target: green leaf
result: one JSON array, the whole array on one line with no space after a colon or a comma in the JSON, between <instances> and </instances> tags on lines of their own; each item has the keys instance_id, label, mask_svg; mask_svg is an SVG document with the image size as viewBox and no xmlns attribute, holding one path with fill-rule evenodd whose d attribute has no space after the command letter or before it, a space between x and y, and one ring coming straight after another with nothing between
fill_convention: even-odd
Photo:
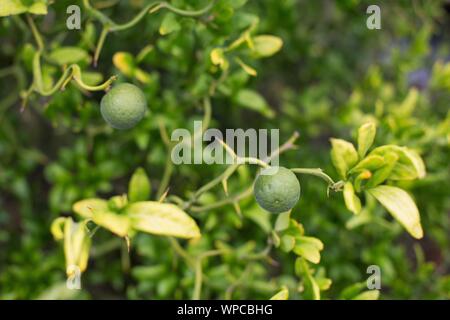
<instances>
[{"instance_id":1,"label":"green leaf","mask_svg":"<svg viewBox=\"0 0 450 320\"><path fill-rule=\"evenodd\" d=\"M297 238L297 244L295 245L294 252L309 261L316 264L320 262L320 251L323 250L323 243L318 239L311 237L306 237L302 236Z\"/></svg>"},{"instance_id":2,"label":"green leaf","mask_svg":"<svg viewBox=\"0 0 450 320\"><path fill-rule=\"evenodd\" d=\"M96 224L104 228L121 237L127 236L130 230L131 226L131 222L129 217L125 215L122 215L111 212L103 211L94 212L92 219Z\"/></svg>"},{"instance_id":3,"label":"green leaf","mask_svg":"<svg viewBox=\"0 0 450 320\"><path fill-rule=\"evenodd\" d=\"M224 49L219 48L215 48L211 51L210 56L211 62L215 65L219 65L222 70L226 70L227 69L229 65L228 61L225 57L223 50Z\"/></svg>"},{"instance_id":4,"label":"green leaf","mask_svg":"<svg viewBox=\"0 0 450 320\"><path fill-rule=\"evenodd\" d=\"M360 291L367 287L367 286L366 282L359 282L350 285L343 289L339 296L339 299L348 300L346 299L351 299L357 295L358 295Z\"/></svg>"},{"instance_id":5,"label":"green leaf","mask_svg":"<svg viewBox=\"0 0 450 320\"><path fill-rule=\"evenodd\" d=\"M109 211L119 212L120 211L128 204L128 200L126 195L125 194L123 195L119 195L111 197L108 201L108 205Z\"/></svg>"},{"instance_id":6,"label":"green leaf","mask_svg":"<svg viewBox=\"0 0 450 320\"><path fill-rule=\"evenodd\" d=\"M22 14L23 13L27 13L43 15L47 14L47 0L36 0L32 1L20 0L1 0L0 5L0 17L5 16Z\"/></svg>"},{"instance_id":7,"label":"green leaf","mask_svg":"<svg viewBox=\"0 0 450 320\"><path fill-rule=\"evenodd\" d=\"M295 237L290 235L284 235L281 237L280 246L281 250L282 250L285 252L290 252L295 246L296 240L295 242Z\"/></svg>"},{"instance_id":8,"label":"green leaf","mask_svg":"<svg viewBox=\"0 0 450 320\"><path fill-rule=\"evenodd\" d=\"M150 196L151 190L151 186L150 181L143 168L138 168L134 173L130 180L128 191L128 197L130 202L135 202L148 200Z\"/></svg>"},{"instance_id":9,"label":"green leaf","mask_svg":"<svg viewBox=\"0 0 450 320\"><path fill-rule=\"evenodd\" d=\"M159 235L172 236L183 238L197 238L201 236L200 231L195 221L181 209L175 205L150 201L143 202L138 202L131 204L127 207L126 211L132 221L132 227L137 230Z\"/></svg>"},{"instance_id":10,"label":"green leaf","mask_svg":"<svg viewBox=\"0 0 450 320\"><path fill-rule=\"evenodd\" d=\"M287 212L280 213L277 217L275 224L275 228L274 226L275 231L281 231L286 229L289 227L291 211L287 211Z\"/></svg>"},{"instance_id":11,"label":"green leaf","mask_svg":"<svg viewBox=\"0 0 450 320\"><path fill-rule=\"evenodd\" d=\"M273 55L280 50L283 45L283 42L281 38L271 35L259 35L252 38L253 42L253 51L257 57L268 57Z\"/></svg>"},{"instance_id":12,"label":"green leaf","mask_svg":"<svg viewBox=\"0 0 450 320\"><path fill-rule=\"evenodd\" d=\"M62 47L54 50L49 54L49 59L54 62L61 66L66 65L78 63L82 61L88 62L90 59L88 52L80 48L76 47Z\"/></svg>"},{"instance_id":13,"label":"green leaf","mask_svg":"<svg viewBox=\"0 0 450 320\"><path fill-rule=\"evenodd\" d=\"M367 191L376 198L392 215L399 223L403 225L408 232L415 238L419 239L423 237L423 230L420 221L420 217L418 209L414 202L408 193L399 188L391 186L379 186Z\"/></svg>"},{"instance_id":14,"label":"green leaf","mask_svg":"<svg viewBox=\"0 0 450 320\"><path fill-rule=\"evenodd\" d=\"M56 218L52 223L51 228L51 232L55 240L62 240L64 237L64 233L63 229L66 219L65 217L58 217L60 218Z\"/></svg>"},{"instance_id":15,"label":"green leaf","mask_svg":"<svg viewBox=\"0 0 450 320\"><path fill-rule=\"evenodd\" d=\"M365 188L372 188L384 182L391 174L391 173L399 158L397 154L395 153L390 152L385 155L384 158L386 164L374 172L374 173L367 183ZM373 156L368 156L371 157Z\"/></svg>"},{"instance_id":16,"label":"green leaf","mask_svg":"<svg viewBox=\"0 0 450 320\"><path fill-rule=\"evenodd\" d=\"M361 126L358 130L358 139L357 137L358 145L358 153L361 158L364 157L369 148L372 146L376 133L376 125L372 121Z\"/></svg>"},{"instance_id":17,"label":"green leaf","mask_svg":"<svg viewBox=\"0 0 450 320\"><path fill-rule=\"evenodd\" d=\"M93 214L93 212L104 212L109 210L108 206L108 202L106 200L95 198L90 198L92 199L87 199L76 202L71 209L77 214L84 218L91 218Z\"/></svg>"},{"instance_id":18,"label":"green leaf","mask_svg":"<svg viewBox=\"0 0 450 320\"><path fill-rule=\"evenodd\" d=\"M310 293L312 299L316 300L320 300L320 288L315 278L313 277L311 269L309 267L307 262L302 258L297 258L296 262L295 263L295 269L297 274L303 276L303 279L306 290Z\"/></svg>"},{"instance_id":19,"label":"green leaf","mask_svg":"<svg viewBox=\"0 0 450 320\"><path fill-rule=\"evenodd\" d=\"M159 29L159 33L163 36L181 29L181 25L179 24L175 15L171 13L169 13L164 17Z\"/></svg>"},{"instance_id":20,"label":"green leaf","mask_svg":"<svg viewBox=\"0 0 450 320\"><path fill-rule=\"evenodd\" d=\"M368 156L362 160L348 172L350 173L361 172L365 170L368 170L372 172L380 168L385 164L385 160L384 157L376 155L371 155L369 156Z\"/></svg>"},{"instance_id":21,"label":"green leaf","mask_svg":"<svg viewBox=\"0 0 450 320\"><path fill-rule=\"evenodd\" d=\"M254 222L265 232L268 234L270 233L272 229L271 218L271 214L266 211L262 210L259 206L254 206L254 207L247 209L242 212L245 217Z\"/></svg>"},{"instance_id":22,"label":"green leaf","mask_svg":"<svg viewBox=\"0 0 450 320\"><path fill-rule=\"evenodd\" d=\"M352 212L357 215L361 210L361 202L359 198L355 193L354 188L351 182L346 182L344 186L343 194L346 207Z\"/></svg>"},{"instance_id":23,"label":"green leaf","mask_svg":"<svg viewBox=\"0 0 450 320\"><path fill-rule=\"evenodd\" d=\"M113 57L113 63L116 68L125 75L129 77L133 77L136 67L136 63L135 63L133 55L127 52L116 52Z\"/></svg>"},{"instance_id":24,"label":"green leaf","mask_svg":"<svg viewBox=\"0 0 450 320\"><path fill-rule=\"evenodd\" d=\"M274 114L273 110L271 110L266 101L260 94L255 91L247 89L241 89L235 97L235 102L240 105L246 108L260 113L269 118L273 118L275 114Z\"/></svg>"},{"instance_id":25,"label":"green leaf","mask_svg":"<svg viewBox=\"0 0 450 320\"><path fill-rule=\"evenodd\" d=\"M352 300L378 300L380 294L379 290L368 290L359 294L352 298Z\"/></svg>"},{"instance_id":26,"label":"green leaf","mask_svg":"<svg viewBox=\"0 0 450 320\"><path fill-rule=\"evenodd\" d=\"M280 290L280 291L270 298L270 300L288 300L289 296L289 292L287 288L285 287Z\"/></svg>"},{"instance_id":27,"label":"green leaf","mask_svg":"<svg viewBox=\"0 0 450 320\"><path fill-rule=\"evenodd\" d=\"M375 149L369 155L378 155L383 156L389 153L394 153L398 156L398 160L395 165L390 175L389 174L389 179L394 180L412 180L425 177L426 173L424 163L422 159L415 151L410 149L406 147L402 147L394 145L385 145L387 146L382 146Z\"/></svg>"},{"instance_id":28,"label":"green leaf","mask_svg":"<svg viewBox=\"0 0 450 320\"><path fill-rule=\"evenodd\" d=\"M332 146L331 157L333 164L341 178L345 179L349 170L357 163L358 159L358 155L352 143L341 139L336 139L332 138L330 139Z\"/></svg>"},{"instance_id":29,"label":"green leaf","mask_svg":"<svg viewBox=\"0 0 450 320\"><path fill-rule=\"evenodd\" d=\"M331 279L327 278L316 278L316 282L319 287L320 291L324 291L329 289L331 287L332 281Z\"/></svg>"},{"instance_id":30,"label":"green leaf","mask_svg":"<svg viewBox=\"0 0 450 320\"><path fill-rule=\"evenodd\" d=\"M298 240L302 243L313 245L316 249L320 251L324 249L324 246L322 241L314 237L300 236L298 236L297 239Z\"/></svg>"},{"instance_id":31,"label":"green leaf","mask_svg":"<svg viewBox=\"0 0 450 320\"><path fill-rule=\"evenodd\" d=\"M236 57L236 61L241 67L245 72L251 76L257 76L257 71L253 68L242 61L241 59L237 58Z\"/></svg>"},{"instance_id":32,"label":"green leaf","mask_svg":"<svg viewBox=\"0 0 450 320\"><path fill-rule=\"evenodd\" d=\"M368 210L362 209L358 215L354 215L347 221L345 225L347 229L351 230L365 224L369 223L372 219L372 218Z\"/></svg>"},{"instance_id":33,"label":"green leaf","mask_svg":"<svg viewBox=\"0 0 450 320\"><path fill-rule=\"evenodd\" d=\"M85 83L88 85L95 86L99 84L103 81L103 76L102 74L98 72L94 72L84 71L82 75L82 79L84 83Z\"/></svg>"},{"instance_id":34,"label":"green leaf","mask_svg":"<svg viewBox=\"0 0 450 320\"><path fill-rule=\"evenodd\" d=\"M86 271L88 260L90 247L91 245L91 239L87 232L86 221L78 223L73 222L72 218L65 218L64 231L64 250L66 262L66 272L68 276L73 275L76 270L74 270L74 266L78 268L80 272Z\"/></svg>"}]
</instances>

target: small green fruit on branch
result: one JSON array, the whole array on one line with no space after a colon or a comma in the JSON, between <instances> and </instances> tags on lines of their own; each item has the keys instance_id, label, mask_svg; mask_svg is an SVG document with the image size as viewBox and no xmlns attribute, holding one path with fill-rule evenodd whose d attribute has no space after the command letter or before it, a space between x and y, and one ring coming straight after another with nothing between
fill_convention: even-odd
<instances>
[{"instance_id":1,"label":"small green fruit on branch","mask_svg":"<svg viewBox=\"0 0 450 320\"><path fill-rule=\"evenodd\" d=\"M123 83L117 85L105 94L101 101L101 113L105 121L114 128L121 130L129 129L135 126L144 116L147 110L147 104L145 96L141 89L132 84L127 83Z\"/></svg>"},{"instance_id":2,"label":"small green fruit on branch","mask_svg":"<svg viewBox=\"0 0 450 320\"><path fill-rule=\"evenodd\" d=\"M254 195L257 202L263 209L273 213L279 213L291 210L297 203L300 197L300 190L301 192L300 184L295 174L289 169L282 167L272 167L263 170L256 179L254 187ZM274 170L276 172L267 172L270 170Z\"/></svg>"}]
</instances>

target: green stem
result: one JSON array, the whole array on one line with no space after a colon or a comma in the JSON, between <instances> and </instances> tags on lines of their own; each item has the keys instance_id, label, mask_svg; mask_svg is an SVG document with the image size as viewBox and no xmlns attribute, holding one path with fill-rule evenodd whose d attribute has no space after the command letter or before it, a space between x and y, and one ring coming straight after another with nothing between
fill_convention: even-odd
<instances>
[{"instance_id":1,"label":"green stem","mask_svg":"<svg viewBox=\"0 0 450 320\"><path fill-rule=\"evenodd\" d=\"M329 186L335 185L335 183L333 179L323 172L323 170L319 168L293 168L289 170L293 171L291 172L303 174L313 175L321 178L327 182Z\"/></svg>"},{"instance_id":2,"label":"green stem","mask_svg":"<svg viewBox=\"0 0 450 320\"><path fill-rule=\"evenodd\" d=\"M202 284L202 268L201 261L199 258L196 262L195 267L195 280L194 289L193 293L192 300L200 300L201 296Z\"/></svg>"},{"instance_id":3,"label":"green stem","mask_svg":"<svg viewBox=\"0 0 450 320\"><path fill-rule=\"evenodd\" d=\"M239 167L241 165L246 163L253 162L264 168L269 166L268 163L273 157L278 155L281 153L293 148L295 140L298 138L298 134L296 131L283 145L272 153L265 161L255 158L249 157L243 158L236 155L232 149L228 150L229 147L222 141L220 141L226 150L236 159L236 163L230 166L220 175L203 186L195 192L193 196L182 208L185 210L191 207L198 199L203 193L208 191L218 185L224 180L228 179ZM194 209L198 212L210 208L218 208L217 204L220 204L220 206L235 202L231 200L233 198L229 198L219 202L210 206L201 207L197 207Z\"/></svg>"},{"instance_id":4,"label":"green stem","mask_svg":"<svg viewBox=\"0 0 450 320\"><path fill-rule=\"evenodd\" d=\"M180 245L176 239L172 237L168 237L169 240L172 247L177 254L184 259L185 259L188 264L192 266L195 265L195 261L193 259Z\"/></svg>"},{"instance_id":5,"label":"green stem","mask_svg":"<svg viewBox=\"0 0 450 320\"><path fill-rule=\"evenodd\" d=\"M111 19L98 10L92 7L90 4L89 0L83 0L83 4L85 8L92 16L96 18L104 25L116 25Z\"/></svg>"},{"instance_id":6,"label":"green stem","mask_svg":"<svg viewBox=\"0 0 450 320\"><path fill-rule=\"evenodd\" d=\"M222 182L222 180L226 179L230 176L236 171L239 166L238 164L235 164L228 167L227 168L223 173L206 184L196 191L190 201L186 203L184 207L182 208L185 210L189 208L194 202L196 202L201 195L206 192L218 185Z\"/></svg>"},{"instance_id":7,"label":"green stem","mask_svg":"<svg viewBox=\"0 0 450 320\"><path fill-rule=\"evenodd\" d=\"M206 212L223 206L235 203L239 201L252 195L253 187L254 186L250 186L250 187L239 193L235 195L213 203L208 205L202 206L193 206L189 209L193 212Z\"/></svg>"},{"instance_id":8,"label":"green stem","mask_svg":"<svg viewBox=\"0 0 450 320\"><path fill-rule=\"evenodd\" d=\"M180 9L173 6L169 3L167 2L163 2L157 3L153 10L151 10L151 13L155 12L160 9L166 9L172 12L185 17L197 17L201 16L205 14L210 10L211 10L214 5L217 1L218 0L212 0L208 5L201 9L197 10L192 10L194 11Z\"/></svg>"},{"instance_id":9,"label":"green stem","mask_svg":"<svg viewBox=\"0 0 450 320\"><path fill-rule=\"evenodd\" d=\"M111 31L120 31L125 30L134 26L141 21L155 4L154 3L146 6L133 18L130 21L126 23L120 24L115 24L115 25L111 27Z\"/></svg>"},{"instance_id":10,"label":"green stem","mask_svg":"<svg viewBox=\"0 0 450 320\"><path fill-rule=\"evenodd\" d=\"M109 31L109 28L107 27L103 27L103 28L98 41L94 55L94 64L95 68L97 66L99 57L105 41Z\"/></svg>"},{"instance_id":11,"label":"green stem","mask_svg":"<svg viewBox=\"0 0 450 320\"><path fill-rule=\"evenodd\" d=\"M76 64L70 65L63 73L60 78L53 87L47 90L44 88L40 60L41 54L38 50L35 54L33 61L33 90L44 96L48 96L52 95L59 90L64 88L67 83L71 80L74 79L79 86L84 89L90 91L99 91L108 89L113 81L116 79L116 76L112 76L106 81L102 84L95 86L91 86L84 83L82 79L82 75L80 67Z\"/></svg>"},{"instance_id":12,"label":"green stem","mask_svg":"<svg viewBox=\"0 0 450 320\"><path fill-rule=\"evenodd\" d=\"M170 156L166 158L165 167L162 179L160 185L159 185L156 198L159 199L167 189L170 181L171 176L173 172L173 163L171 158Z\"/></svg>"},{"instance_id":13,"label":"green stem","mask_svg":"<svg viewBox=\"0 0 450 320\"><path fill-rule=\"evenodd\" d=\"M30 15L27 14L26 16L28 23L30 26L34 37L38 47L39 52L44 50L44 43L42 37L35 24L33 19L32 19Z\"/></svg>"},{"instance_id":14,"label":"green stem","mask_svg":"<svg viewBox=\"0 0 450 320\"><path fill-rule=\"evenodd\" d=\"M201 298L201 294L203 278L202 265L202 260L206 258L223 254L225 252L222 250L211 250L203 253L196 259L195 266L195 281L193 295L192 299L195 300L200 300Z\"/></svg>"}]
</instances>

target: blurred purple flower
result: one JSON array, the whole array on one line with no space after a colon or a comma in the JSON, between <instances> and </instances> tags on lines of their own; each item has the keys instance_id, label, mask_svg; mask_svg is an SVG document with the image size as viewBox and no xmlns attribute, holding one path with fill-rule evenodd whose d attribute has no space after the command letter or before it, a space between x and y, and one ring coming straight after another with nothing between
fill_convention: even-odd
<instances>
[{"instance_id":1,"label":"blurred purple flower","mask_svg":"<svg viewBox=\"0 0 450 320\"><path fill-rule=\"evenodd\" d=\"M408 74L408 86L417 88L419 90L423 90L427 88L430 76L429 71L426 69L422 68L414 71Z\"/></svg>"}]
</instances>

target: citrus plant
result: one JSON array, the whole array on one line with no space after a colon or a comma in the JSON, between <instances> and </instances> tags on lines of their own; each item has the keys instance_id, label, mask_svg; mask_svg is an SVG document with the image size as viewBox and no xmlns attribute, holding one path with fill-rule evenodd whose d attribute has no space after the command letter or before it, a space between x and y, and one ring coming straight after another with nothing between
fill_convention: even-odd
<instances>
[{"instance_id":1,"label":"citrus plant","mask_svg":"<svg viewBox=\"0 0 450 320\"><path fill-rule=\"evenodd\" d=\"M449 93L448 35L440 23L450 18L442 1L425 4L388 3L382 31L369 31L364 23L365 1L314 2L266 0L78 1L81 29L67 30L67 8L72 1L5 1L0 4L0 80L0 191L0 244L7 249L0 251L0 298L85 298L124 297L132 299L327 299L448 298L449 236L448 167L450 134ZM177 128L187 128L193 135L190 148L199 143L195 138L212 128L279 129L283 142L265 158L238 155L231 146L220 140L220 148L234 161L228 165L175 164L171 157L176 145L169 134ZM367 287L367 266L378 265L382 271L381 289ZM68 290L65 280L82 277L82 290ZM192 125L197 119L203 121L198 133ZM272 161L280 156L279 166Z\"/></svg>"}]
</instances>

